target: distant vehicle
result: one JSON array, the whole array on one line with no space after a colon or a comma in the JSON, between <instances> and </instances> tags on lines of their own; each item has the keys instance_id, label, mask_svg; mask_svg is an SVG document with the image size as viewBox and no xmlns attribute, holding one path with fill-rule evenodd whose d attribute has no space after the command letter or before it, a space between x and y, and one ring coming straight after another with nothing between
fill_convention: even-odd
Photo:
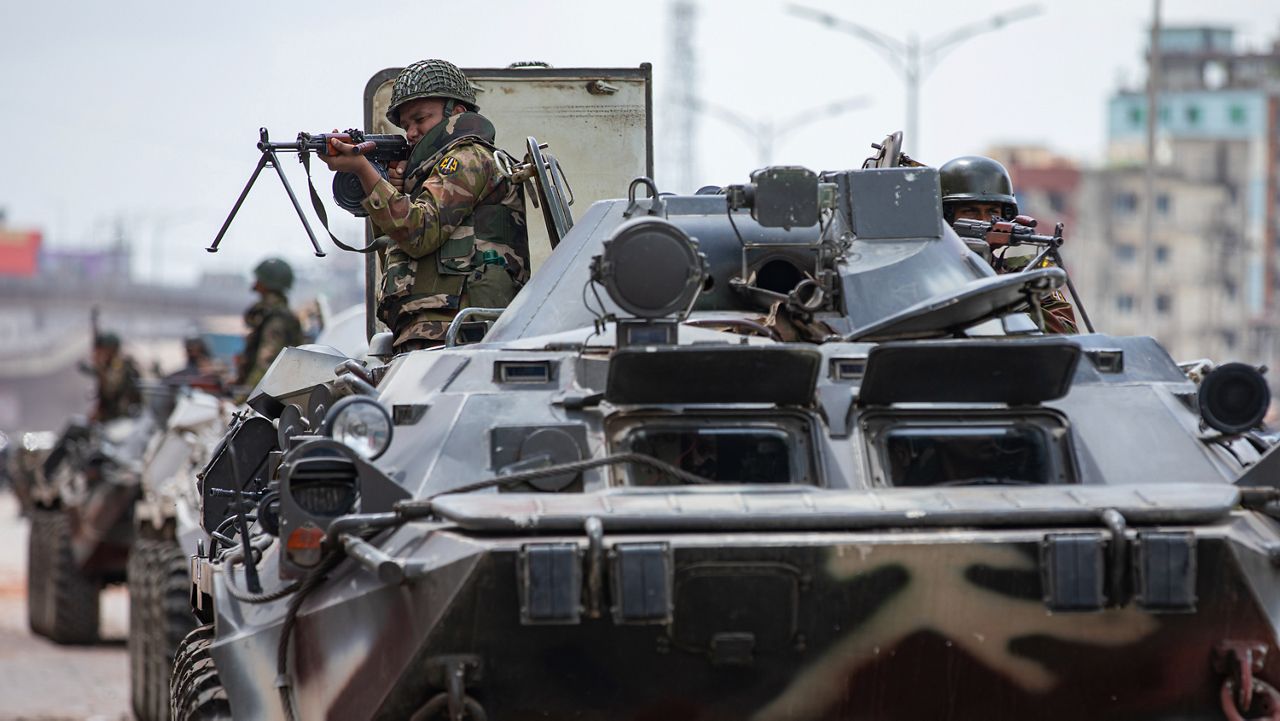
<instances>
[{"instance_id":1,"label":"distant vehicle","mask_svg":"<svg viewBox=\"0 0 1280 721\"><path fill-rule=\"evenodd\" d=\"M44 457L38 466L30 467L27 480L30 527L27 585L29 625L32 631L59 643L80 644L97 642L99 630L99 594L104 586L126 581L126 562L133 537L132 509L139 493L139 480L145 448L157 424L151 410L145 410L135 416L118 418L101 424L74 419L50 449L32 451L32 458Z\"/></svg>"}]
</instances>

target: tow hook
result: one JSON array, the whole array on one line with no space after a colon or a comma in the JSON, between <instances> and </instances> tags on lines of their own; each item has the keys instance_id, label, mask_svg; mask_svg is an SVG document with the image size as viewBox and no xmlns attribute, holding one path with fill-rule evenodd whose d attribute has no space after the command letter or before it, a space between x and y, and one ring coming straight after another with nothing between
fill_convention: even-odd
<instances>
[{"instance_id":1,"label":"tow hook","mask_svg":"<svg viewBox=\"0 0 1280 721\"><path fill-rule=\"evenodd\" d=\"M466 692L468 679L474 684L480 680L482 666L479 657L470 655L439 656L428 660L427 667L428 682L437 687L443 687L447 689L436 694L412 716L412 721L431 721L438 718L446 718L450 721L487 721L487 714L480 702Z\"/></svg>"},{"instance_id":2,"label":"tow hook","mask_svg":"<svg viewBox=\"0 0 1280 721\"><path fill-rule=\"evenodd\" d=\"M1224 677L1220 692L1220 704L1226 718L1230 721L1280 721L1280 691L1254 675L1263 670L1268 649L1266 644L1253 642L1228 640L1220 642L1213 651L1213 670Z\"/></svg>"}]
</instances>

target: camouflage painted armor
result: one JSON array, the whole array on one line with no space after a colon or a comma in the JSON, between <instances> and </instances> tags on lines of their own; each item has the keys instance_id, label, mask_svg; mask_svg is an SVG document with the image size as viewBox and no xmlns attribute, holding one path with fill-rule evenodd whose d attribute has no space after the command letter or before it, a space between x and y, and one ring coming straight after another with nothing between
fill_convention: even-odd
<instances>
[{"instance_id":1,"label":"camouflage painted armor","mask_svg":"<svg viewBox=\"0 0 1280 721\"><path fill-rule=\"evenodd\" d=\"M494 158L494 128L488 120L473 112L451 115L418 142L408 163L405 183L408 193L402 195L385 179L377 185L363 204L379 231L395 242L381 253L383 277L377 300L379 318L395 332L395 347L400 351L442 343L448 323L462 307L505 307L529 276L529 258L522 189L499 173Z\"/></svg>"},{"instance_id":2,"label":"camouflage painted armor","mask_svg":"<svg viewBox=\"0 0 1280 721\"><path fill-rule=\"evenodd\" d=\"M237 384L251 386L256 385L283 347L300 345L304 340L300 323L289 307L285 295L269 290L261 300L246 311L244 318L249 331L241 358Z\"/></svg>"},{"instance_id":3,"label":"camouflage painted armor","mask_svg":"<svg viewBox=\"0 0 1280 721\"><path fill-rule=\"evenodd\" d=\"M133 408L141 404L141 394L139 384L140 374L133 360L127 356L117 353L107 362L94 368L98 391L95 419L101 423L129 415Z\"/></svg>"}]
</instances>

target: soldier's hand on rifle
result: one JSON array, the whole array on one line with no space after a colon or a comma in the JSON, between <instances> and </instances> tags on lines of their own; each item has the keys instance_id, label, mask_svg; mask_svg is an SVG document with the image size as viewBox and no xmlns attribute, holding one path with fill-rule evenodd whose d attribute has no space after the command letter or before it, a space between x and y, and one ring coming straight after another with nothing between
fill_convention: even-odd
<instances>
[{"instance_id":1,"label":"soldier's hand on rifle","mask_svg":"<svg viewBox=\"0 0 1280 721\"><path fill-rule=\"evenodd\" d=\"M368 160L357 153L355 145L338 140L334 138L328 138L328 154L320 155L320 159L332 170L336 172L342 172L359 173L361 168L369 165Z\"/></svg>"},{"instance_id":2,"label":"soldier's hand on rifle","mask_svg":"<svg viewBox=\"0 0 1280 721\"><path fill-rule=\"evenodd\" d=\"M396 161L389 163L387 169L388 173L387 178L391 185L398 191L404 193L404 177L406 161Z\"/></svg>"},{"instance_id":3,"label":"soldier's hand on rifle","mask_svg":"<svg viewBox=\"0 0 1280 721\"><path fill-rule=\"evenodd\" d=\"M355 145L338 140L334 138L328 138L328 154L318 156L333 172L348 172L356 175L366 193L371 192L381 179L380 175L368 159L358 153ZM335 133L340 132L335 129Z\"/></svg>"}]
</instances>

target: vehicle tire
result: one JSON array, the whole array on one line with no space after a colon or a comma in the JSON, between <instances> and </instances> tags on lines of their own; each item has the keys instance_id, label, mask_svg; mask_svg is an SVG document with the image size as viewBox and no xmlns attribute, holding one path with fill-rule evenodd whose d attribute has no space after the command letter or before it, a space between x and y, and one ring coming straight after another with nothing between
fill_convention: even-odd
<instances>
[{"instance_id":1,"label":"vehicle tire","mask_svg":"<svg viewBox=\"0 0 1280 721\"><path fill-rule=\"evenodd\" d=\"M28 624L34 634L47 637L49 633L48 610L48 578L50 541L49 536L49 516L55 512L40 508L33 508L30 513L27 572L27 598Z\"/></svg>"},{"instance_id":2,"label":"vehicle tire","mask_svg":"<svg viewBox=\"0 0 1280 721\"><path fill-rule=\"evenodd\" d=\"M140 721L157 721L151 710L157 701L148 694L153 685L148 673L147 660L149 656L152 622L149 611L153 604L153 575L155 542L150 539L138 538L130 550L127 571L130 611L127 647L129 656L131 701L135 716ZM163 695L167 701L167 692Z\"/></svg>"},{"instance_id":3,"label":"vehicle tire","mask_svg":"<svg viewBox=\"0 0 1280 721\"><path fill-rule=\"evenodd\" d=\"M173 721L222 721L231 719L231 708L209 650L215 632L211 623L198 627L186 636L178 648L170 689L171 710Z\"/></svg>"},{"instance_id":4,"label":"vehicle tire","mask_svg":"<svg viewBox=\"0 0 1280 721\"><path fill-rule=\"evenodd\" d=\"M157 721L167 721L170 717L169 688L178 649L183 640L197 625L191 606L189 564L188 557L175 540L157 541L153 551L151 571L150 618L146 679L149 686L145 695L150 701L150 715Z\"/></svg>"},{"instance_id":5,"label":"vehicle tire","mask_svg":"<svg viewBox=\"0 0 1280 721\"><path fill-rule=\"evenodd\" d=\"M46 603L49 639L61 644L88 644L98 641L99 623L99 582L83 575L73 560L70 520L62 513L54 513L49 516L49 540L47 564Z\"/></svg>"}]
</instances>

